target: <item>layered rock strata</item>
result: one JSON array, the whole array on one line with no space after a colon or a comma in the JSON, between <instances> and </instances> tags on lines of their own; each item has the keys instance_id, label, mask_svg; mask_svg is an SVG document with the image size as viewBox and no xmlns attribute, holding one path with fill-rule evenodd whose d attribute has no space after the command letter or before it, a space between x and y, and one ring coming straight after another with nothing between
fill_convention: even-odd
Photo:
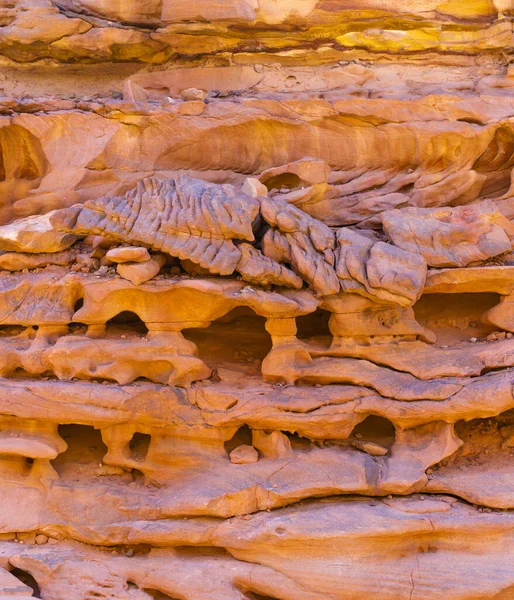
<instances>
[{"instance_id":1,"label":"layered rock strata","mask_svg":"<svg viewBox=\"0 0 514 600\"><path fill-rule=\"evenodd\" d=\"M508 600L514 597L512 537L514 502L514 93L513 38L514 8L510 1L255 0L185 1L13 0L0 8L0 597L59 600Z\"/></svg>"}]
</instances>

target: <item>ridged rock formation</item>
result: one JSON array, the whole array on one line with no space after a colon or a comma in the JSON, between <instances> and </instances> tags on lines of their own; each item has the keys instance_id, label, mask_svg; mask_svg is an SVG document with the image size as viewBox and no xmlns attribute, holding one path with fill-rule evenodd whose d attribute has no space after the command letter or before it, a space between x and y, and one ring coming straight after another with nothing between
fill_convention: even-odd
<instances>
[{"instance_id":1,"label":"ridged rock formation","mask_svg":"<svg viewBox=\"0 0 514 600\"><path fill-rule=\"evenodd\" d=\"M511 0L15 0L0 2L0 599L61 600L513 600L514 596L514 8Z\"/></svg>"}]
</instances>

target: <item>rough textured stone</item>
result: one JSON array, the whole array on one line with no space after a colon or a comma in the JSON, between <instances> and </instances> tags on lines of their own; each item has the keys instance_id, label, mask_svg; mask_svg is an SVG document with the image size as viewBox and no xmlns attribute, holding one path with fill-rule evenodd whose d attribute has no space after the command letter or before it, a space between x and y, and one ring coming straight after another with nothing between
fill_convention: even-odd
<instances>
[{"instance_id":1,"label":"rough textured stone","mask_svg":"<svg viewBox=\"0 0 514 600\"><path fill-rule=\"evenodd\" d=\"M363 600L509 600L513 599L514 449L514 123L513 7L511 0L359 0L16 0L0 2L0 597L57 600Z\"/></svg>"},{"instance_id":2,"label":"rough textured stone","mask_svg":"<svg viewBox=\"0 0 514 600\"><path fill-rule=\"evenodd\" d=\"M514 230L510 221L499 212L493 202L488 201L465 207L430 209L407 208L385 212L381 217L385 231L396 245L408 251L421 254L431 267L464 267L472 263L481 262L511 250Z\"/></svg>"},{"instance_id":3,"label":"rough textured stone","mask_svg":"<svg viewBox=\"0 0 514 600\"><path fill-rule=\"evenodd\" d=\"M344 291L356 293L406 305L412 304L419 299L424 287L427 270L427 266L424 258L418 254L403 250L394 246L363 235L350 229L342 228L337 233L338 249L336 253L336 272L341 282L341 286Z\"/></svg>"},{"instance_id":4,"label":"rough textured stone","mask_svg":"<svg viewBox=\"0 0 514 600\"><path fill-rule=\"evenodd\" d=\"M256 449L252 446L246 445L241 445L234 449L230 454L230 462L234 464L250 464L258 462L258 453Z\"/></svg>"},{"instance_id":5,"label":"rough textured stone","mask_svg":"<svg viewBox=\"0 0 514 600\"><path fill-rule=\"evenodd\" d=\"M29 217L15 221L9 224L0 227L0 250L24 253L48 253L59 252L68 248L78 239L78 236L61 233L55 230L51 223L53 213L47 213L46 215Z\"/></svg>"}]
</instances>

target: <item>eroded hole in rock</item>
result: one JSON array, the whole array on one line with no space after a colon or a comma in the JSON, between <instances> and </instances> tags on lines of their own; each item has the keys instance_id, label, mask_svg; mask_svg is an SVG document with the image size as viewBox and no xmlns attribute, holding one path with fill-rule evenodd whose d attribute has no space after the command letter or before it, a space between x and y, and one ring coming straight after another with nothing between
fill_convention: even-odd
<instances>
[{"instance_id":1,"label":"eroded hole in rock","mask_svg":"<svg viewBox=\"0 0 514 600\"><path fill-rule=\"evenodd\" d=\"M455 433L463 442L462 446L454 453L432 467L433 471L448 469L454 472L460 472L464 474L469 471L489 472L494 464L494 471L511 470L514 458L514 410L509 410L496 417L466 421L460 421L455 424Z\"/></svg>"},{"instance_id":2,"label":"eroded hole in rock","mask_svg":"<svg viewBox=\"0 0 514 600\"><path fill-rule=\"evenodd\" d=\"M16 124L0 127L0 199L0 224L4 224L16 217L25 216L40 212L41 206L26 198L29 191L38 187L42 179L49 172L49 165L40 142L36 136L25 128Z\"/></svg>"},{"instance_id":3,"label":"eroded hole in rock","mask_svg":"<svg viewBox=\"0 0 514 600\"><path fill-rule=\"evenodd\" d=\"M401 187L397 190L398 193L402 193L407 195L414 190L414 184L410 183L411 184L407 184Z\"/></svg>"},{"instance_id":4,"label":"eroded hole in rock","mask_svg":"<svg viewBox=\"0 0 514 600\"><path fill-rule=\"evenodd\" d=\"M84 335L86 334L88 330L88 326L86 324L79 322L71 322L68 327L71 334L80 335Z\"/></svg>"},{"instance_id":5,"label":"eroded hole in rock","mask_svg":"<svg viewBox=\"0 0 514 600\"><path fill-rule=\"evenodd\" d=\"M311 450L314 444L307 438L300 436L296 433L284 432L288 438L290 442L292 450L296 452L307 452Z\"/></svg>"},{"instance_id":6,"label":"eroded hole in rock","mask_svg":"<svg viewBox=\"0 0 514 600\"><path fill-rule=\"evenodd\" d=\"M248 600L280 600L276 597L273 597L256 593L256 592L247 591L246 593L245 591L245 595Z\"/></svg>"},{"instance_id":7,"label":"eroded hole in rock","mask_svg":"<svg viewBox=\"0 0 514 600\"><path fill-rule=\"evenodd\" d=\"M132 555L135 556L143 556L148 555L151 551L152 547L148 544L139 544L135 546L126 546L124 547L125 551L132 550Z\"/></svg>"},{"instance_id":8,"label":"eroded hole in rock","mask_svg":"<svg viewBox=\"0 0 514 600\"><path fill-rule=\"evenodd\" d=\"M230 440L226 441L224 445L228 454L237 447L241 445L252 445L252 432L250 428L247 425L241 426Z\"/></svg>"},{"instance_id":9,"label":"eroded hole in rock","mask_svg":"<svg viewBox=\"0 0 514 600\"><path fill-rule=\"evenodd\" d=\"M145 475L143 472L137 469L132 469L131 473L132 473L133 478L135 483L142 485L144 484L146 480Z\"/></svg>"},{"instance_id":10,"label":"eroded hole in rock","mask_svg":"<svg viewBox=\"0 0 514 600\"><path fill-rule=\"evenodd\" d=\"M133 460L142 461L146 458L150 445L151 441L151 437L150 435L138 432L135 432L129 444L129 449L130 449Z\"/></svg>"},{"instance_id":11,"label":"eroded hole in rock","mask_svg":"<svg viewBox=\"0 0 514 600\"><path fill-rule=\"evenodd\" d=\"M36 580L30 573L19 568L14 568L9 572L27 586L32 589L32 597L37 598L42 598L40 589L38 584Z\"/></svg>"},{"instance_id":12,"label":"eroded hole in rock","mask_svg":"<svg viewBox=\"0 0 514 600\"><path fill-rule=\"evenodd\" d=\"M102 439L100 430L91 426L73 424L69 425L60 425L58 428L59 435L65 440L68 445L67 450L51 461L54 468L61 478L77 481L85 479L90 480L98 474L98 469L102 464L103 458L107 452L107 448Z\"/></svg>"},{"instance_id":13,"label":"eroded hole in rock","mask_svg":"<svg viewBox=\"0 0 514 600\"><path fill-rule=\"evenodd\" d=\"M143 321L136 313L129 311L123 311L114 317L108 320L106 324L107 332L109 336L117 337L129 334L144 335L148 333L148 329Z\"/></svg>"},{"instance_id":14,"label":"eroded hole in rock","mask_svg":"<svg viewBox=\"0 0 514 600\"><path fill-rule=\"evenodd\" d=\"M263 360L271 349L271 338L265 328L266 319L257 315L250 309L246 307L239 307L214 321L206 329L187 329L182 332L185 337L196 344L200 358L213 368L220 366L230 370L234 367L241 376L260 376L260 368ZM233 373L226 373L227 378L237 376Z\"/></svg>"},{"instance_id":15,"label":"eroded hole in rock","mask_svg":"<svg viewBox=\"0 0 514 600\"><path fill-rule=\"evenodd\" d=\"M33 379L35 374L27 372L24 368L18 367L11 373L10 378L15 379ZM45 377L53 375L53 374L49 372L46 372L40 375L43 377Z\"/></svg>"},{"instance_id":16,"label":"eroded hole in rock","mask_svg":"<svg viewBox=\"0 0 514 600\"><path fill-rule=\"evenodd\" d=\"M509 190L511 182L511 172L514 165L514 131L512 127L508 125L504 125L496 130L493 137L486 150L475 163L472 168L479 173L488 177L482 188L481 195L485 197L493 197L500 196Z\"/></svg>"},{"instance_id":17,"label":"eroded hole in rock","mask_svg":"<svg viewBox=\"0 0 514 600\"><path fill-rule=\"evenodd\" d=\"M84 304L84 299L82 298L80 298L75 302L74 307L74 312L76 312L83 308Z\"/></svg>"},{"instance_id":18,"label":"eroded hole in rock","mask_svg":"<svg viewBox=\"0 0 514 600\"><path fill-rule=\"evenodd\" d=\"M461 118L457 119L458 122L462 122L474 125L483 126L483 124L484 124L482 120L470 117L463 117L465 118Z\"/></svg>"},{"instance_id":19,"label":"eroded hole in rock","mask_svg":"<svg viewBox=\"0 0 514 600\"><path fill-rule=\"evenodd\" d=\"M157 590L148 588L143 588L143 591L149 595L153 600L180 600L178 597L169 595Z\"/></svg>"},{"instance_id":20,"label":"eroded hole in rock","mask_svg":"<svg viewBox=\"0 0 514 600\"><path fill-rule=\"evenodd\" d=\"M485 324L481 322L482 315L500 302L501 296L495 293L460 293L458 294L424 294L414 306L416 320L423 326L433 331L437 335L437 344L457 345L474 337L479 338L484 338L497 328Z\"/></svg>"},{"instance_id":21,"label":"eroded hole in rock","mask_svg":"<svg viewBox=\"0 0 514 600\"><path fill-rule=\"evenodd\" d=\"M76 321L74 321L69 324L69 329L70 333L77 335L86 335L88 327L86 324ZM83 308L84 304L84 298L80 298L75 301L74 307L74 315L81 309Z\"/></svg>"},{"instance_id":22,"label":"eroded hole in rock","mask_svg":"<svg viewBox=\"0 0 514 600\"><path fill-rule=\"evenodd\" d=\"M318 308L315 312L310 314L301 316L296 318L297 332L297 337L300 339L317 338L321 341L330 342L332 338L328 323L332 313L328 311Z\"/></svg>"},{"instance_id":23,"label":"eroded hole in rock","mask_svg":"<svg viewBox=\"0 0 514 600\"><path fill-rule=\"evenodd\" d=\"M270 178L265 183L268 190L277 189L284 189L282 188L292 189L301 186L302 182L299 176L293 173L283 173Z\"/></svg>"},{"instance_id":24,"label":"eroded hole in rock","mask_svg":"<svg viewBox=\"0 0 514 600\"><path fill-rule=\"evenodd\" d=\"M21 334L27 330L27 327L18 325L0 325L0 336L16 336Z\"/></svg>"},{"instance_id":25,"label":"eroded hole in rock","mask_svg":"<svg viewBox=\"0 0 514 600\"><path fill-rule=\"evenodd\" d=\"M5 454L0 454L0 477L9 480L23 480L31 474L34 463L33 459L22 456L16 456Z\"/></svg>"},{"instance_id":26,"label":"eroded hole in rock","mask_svg":"<svg viewBox=\"0 0 514 600\"><path fill-rule=\"evenodd\" d=\"M395 439L395 428L392 422L385 418L371 414L354 428L350 437L359 442L370 442L381 446L388 450L393 446Z\"/></svg>"}]
</instances>

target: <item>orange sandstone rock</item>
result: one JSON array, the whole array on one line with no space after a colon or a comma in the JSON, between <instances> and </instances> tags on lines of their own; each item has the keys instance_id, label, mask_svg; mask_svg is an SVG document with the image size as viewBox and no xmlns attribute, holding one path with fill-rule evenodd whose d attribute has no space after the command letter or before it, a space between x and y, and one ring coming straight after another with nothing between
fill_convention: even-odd
<instances>
[{"instance_id":1,"label":"orange sandstone rock","mask_svg":"<svg viewBox=\"0 0 514 600\"><path fill-rule=\"evenodd\" d=\"M0 4L0 598L145 600L180 598L184 600L510 600L513 596L514 446L514 127L513 6L508 0L439 1L361 0L17 0Z\"/></svg>"}]
</instances>

